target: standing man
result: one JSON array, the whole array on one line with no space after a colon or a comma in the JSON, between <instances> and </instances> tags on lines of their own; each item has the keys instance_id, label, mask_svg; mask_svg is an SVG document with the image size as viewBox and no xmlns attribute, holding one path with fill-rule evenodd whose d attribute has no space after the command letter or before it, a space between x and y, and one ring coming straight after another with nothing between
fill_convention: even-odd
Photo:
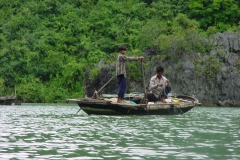
<instances>
[{"instance_id":1,"label":"standing man","mask_svg":"<svg viewBox=\"0 0 240 160\"><path fill-rule=\"evenodd\" d=\"M143 60L143 58L142 56L138 57L128 57L124 54L126 54L126 47L124 46L119 46L118 49L120 53L119 54L117 58L116 65L116 73L118 81L118 96L117 103L123 103L124 93L125 95L126 89L126 68L125 70L126 65L126 61L132 61Z\"/></svg>"},{"instance_id":2,"label":"standing man","mask_svg":"<svg viewBox=\"0 0 240 160\"><path fill-rule=\"evenodd\" d=\"M163 76L164 70L165 69L161 66L158 66L156 69L156 75L153 76L150 81L150 87L149 85L150 91L151 92L147 94L147 98L149 102L154 102L160 100L164 103L166 102L165 99L167 95L166 94L168 93L165 93L165 88L170 85L170 84L169 80L165 77Z\"/></svg>"}]
</instances>

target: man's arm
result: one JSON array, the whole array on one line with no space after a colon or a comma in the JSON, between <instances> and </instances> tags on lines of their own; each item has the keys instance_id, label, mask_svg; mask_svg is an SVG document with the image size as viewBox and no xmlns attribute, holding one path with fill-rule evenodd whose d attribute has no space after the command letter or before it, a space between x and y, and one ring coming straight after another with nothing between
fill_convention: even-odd
<instances>
[{"instance_id":1,"label":"man's arm","mask_svg":"<svg viewBox=\"0 0 240 160\"><path fill-rule=\"evenodd\" d=\"M164 78L164 82L166 85L170 85L170 81L165 77L162 78Z\"/></svg>"},{"instance_id":2,"label":"man's arm","mask_svg":"<svg viewBox=\"0 0 240 160\"><path fill-rule=\"evenodd\" d=\"M121 57L122 62L123 61L132 61L143 60L143 57L142 56L138 57L128 57L124 55Z\"/></svg>"},{"instance_id":3,"label":"man's arm","mask_svg":"<svg viewBox=\"0 0 240 160\"><path fill-rule=\"evenodd\" d=\"M138 59L138 57L129 57L125 56L127 57L127 61L137 61Z\"/></svg>"},{"instance_id":4,"label":"man's arm","mask_svg":"<svg viewBox=\"0 0 240 160\"><path fill-rule=\"evenodd\" d=\"M155 83L154 79L151 79L150 82L150 88L149 86L150 90L154 89L158 87L158 84L155 84Z\"/></svg>"}]
</instances>

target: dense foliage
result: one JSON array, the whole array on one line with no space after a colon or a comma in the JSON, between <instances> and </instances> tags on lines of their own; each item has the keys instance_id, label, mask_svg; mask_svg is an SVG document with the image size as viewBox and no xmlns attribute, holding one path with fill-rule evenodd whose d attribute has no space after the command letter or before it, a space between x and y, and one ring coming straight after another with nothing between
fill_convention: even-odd
<instances>
[{"instance_id":1,"label":"dense foliage","mask_svg":"<svg viewBox=\"0 0 240 160\"><path fill-rule=\"evenodd\" d=\"M84 74L87 67L92 67L90 75L93 77L99 69L94 66L101 60L106 61L115 60L112 55L116 52L117 46L123 44L128 47L127 55L141 55L144 49L154 47L158 48L163 54L158 58L170 58L180 56L187 51L189 53L196 51L203 53L207 53L209 46L202 41L200 36L206 36L219 32L227 31L240 32L239 22L240 20L240 2L236 0L164 0L160 1L156 0L118 0L116 1L93 0L0 0L0 94L13 94L16 85L18 98L27 102L54 102L63 101L67 98L84 96L84 86L83 84ZM138 70L138 66L129 64L129 70ZM139 72L134 72L137 78L141 76Z\"/></svg>"}]
</instances>

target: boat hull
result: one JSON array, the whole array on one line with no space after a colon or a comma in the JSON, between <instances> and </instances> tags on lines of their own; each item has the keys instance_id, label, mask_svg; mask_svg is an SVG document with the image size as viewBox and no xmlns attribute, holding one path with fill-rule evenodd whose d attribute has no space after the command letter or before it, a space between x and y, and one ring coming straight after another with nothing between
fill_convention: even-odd
<instances>
[{"instance_id":1,"label":"boat hull","mask_svg":"<svg viewBox=\"0 0 240 160\"><path fill-rule=\"evenodd\" d=\"M1 97L0 100L0 105L12 105L12 104L15 100L15 98L11 98Z\"/></svg>"},{"instance_id":2,"label":"boat hull","mask_svg":"<svg viewBox=\"0 0 240 160\"><path fill-rule=\"evenodd\" d=\"M96 105L90 104L86 105L78 104L81 109L86 113L89 115L174 115L183 114L189 111L194 107L192 106L185 107L183 108L177 107L171 106L173 107L168 107L156 109L149 110L151 109L146 108L132 109L123 107L116 105Z\"/></svg>"},{"instance_id":3,"label":"boat hull","mask_svg":"<svg viewBox=\"0 0 240 160\"><path fill-rule=\"evenodd\" d=\"M158 103L160 102L155 103L141 104L131 103L131 101L129 101L125 103L116 103L114 100L106 99L101 100L97 99L85 98L81 98L79 99L68 99L67 102L70 103L77 103L80 108L86 113L89 115L95 114L96 115L170 115L183 114L187 112L193 108L195 104L191 101L175 103L171 102L167 103Z\"/></svg>"}]
</instances>

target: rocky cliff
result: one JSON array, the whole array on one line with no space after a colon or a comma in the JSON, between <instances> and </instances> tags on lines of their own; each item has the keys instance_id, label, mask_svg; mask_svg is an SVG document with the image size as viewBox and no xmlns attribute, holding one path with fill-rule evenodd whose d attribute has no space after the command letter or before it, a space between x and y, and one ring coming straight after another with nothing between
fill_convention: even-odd
<instances>
[{"instance_id":1,"label":"rocky cliff","mask_svg":"<svg viewBox=\"0 0 240 160\"><path fill-rule=\"evenodd\" d=\"M172 92L174 93L195 96L203 105L210 106L216 105L231 106L240 106L240 35L231 33L220 33L215 35L207 40L211 47L207 54L197 53L187 53L180 56L172 56L172 58L159 59L158 56L162 53L154 49L149 49L144 52L145 61L143 62L146 64L144 68L146 87L148 88L150 78L155 74L155 68L159 65L164 66L165 70L164 75L170 80L172 87ZM88 76L88 72L86 70L85 83L85 92L88 97L93 95L94 90L98 90L112 77L115 70L115 61L111 64L105 65L104 64L98 75L94 80L90 81ZM127 82L128 92L142 92L143 88L142 81L130 80L128 78ZM116 78L108 84L100 93L106 93L117 94L117 81ZM141 65L139 63L139 71Z\"/></svg>"}]
</instances>

